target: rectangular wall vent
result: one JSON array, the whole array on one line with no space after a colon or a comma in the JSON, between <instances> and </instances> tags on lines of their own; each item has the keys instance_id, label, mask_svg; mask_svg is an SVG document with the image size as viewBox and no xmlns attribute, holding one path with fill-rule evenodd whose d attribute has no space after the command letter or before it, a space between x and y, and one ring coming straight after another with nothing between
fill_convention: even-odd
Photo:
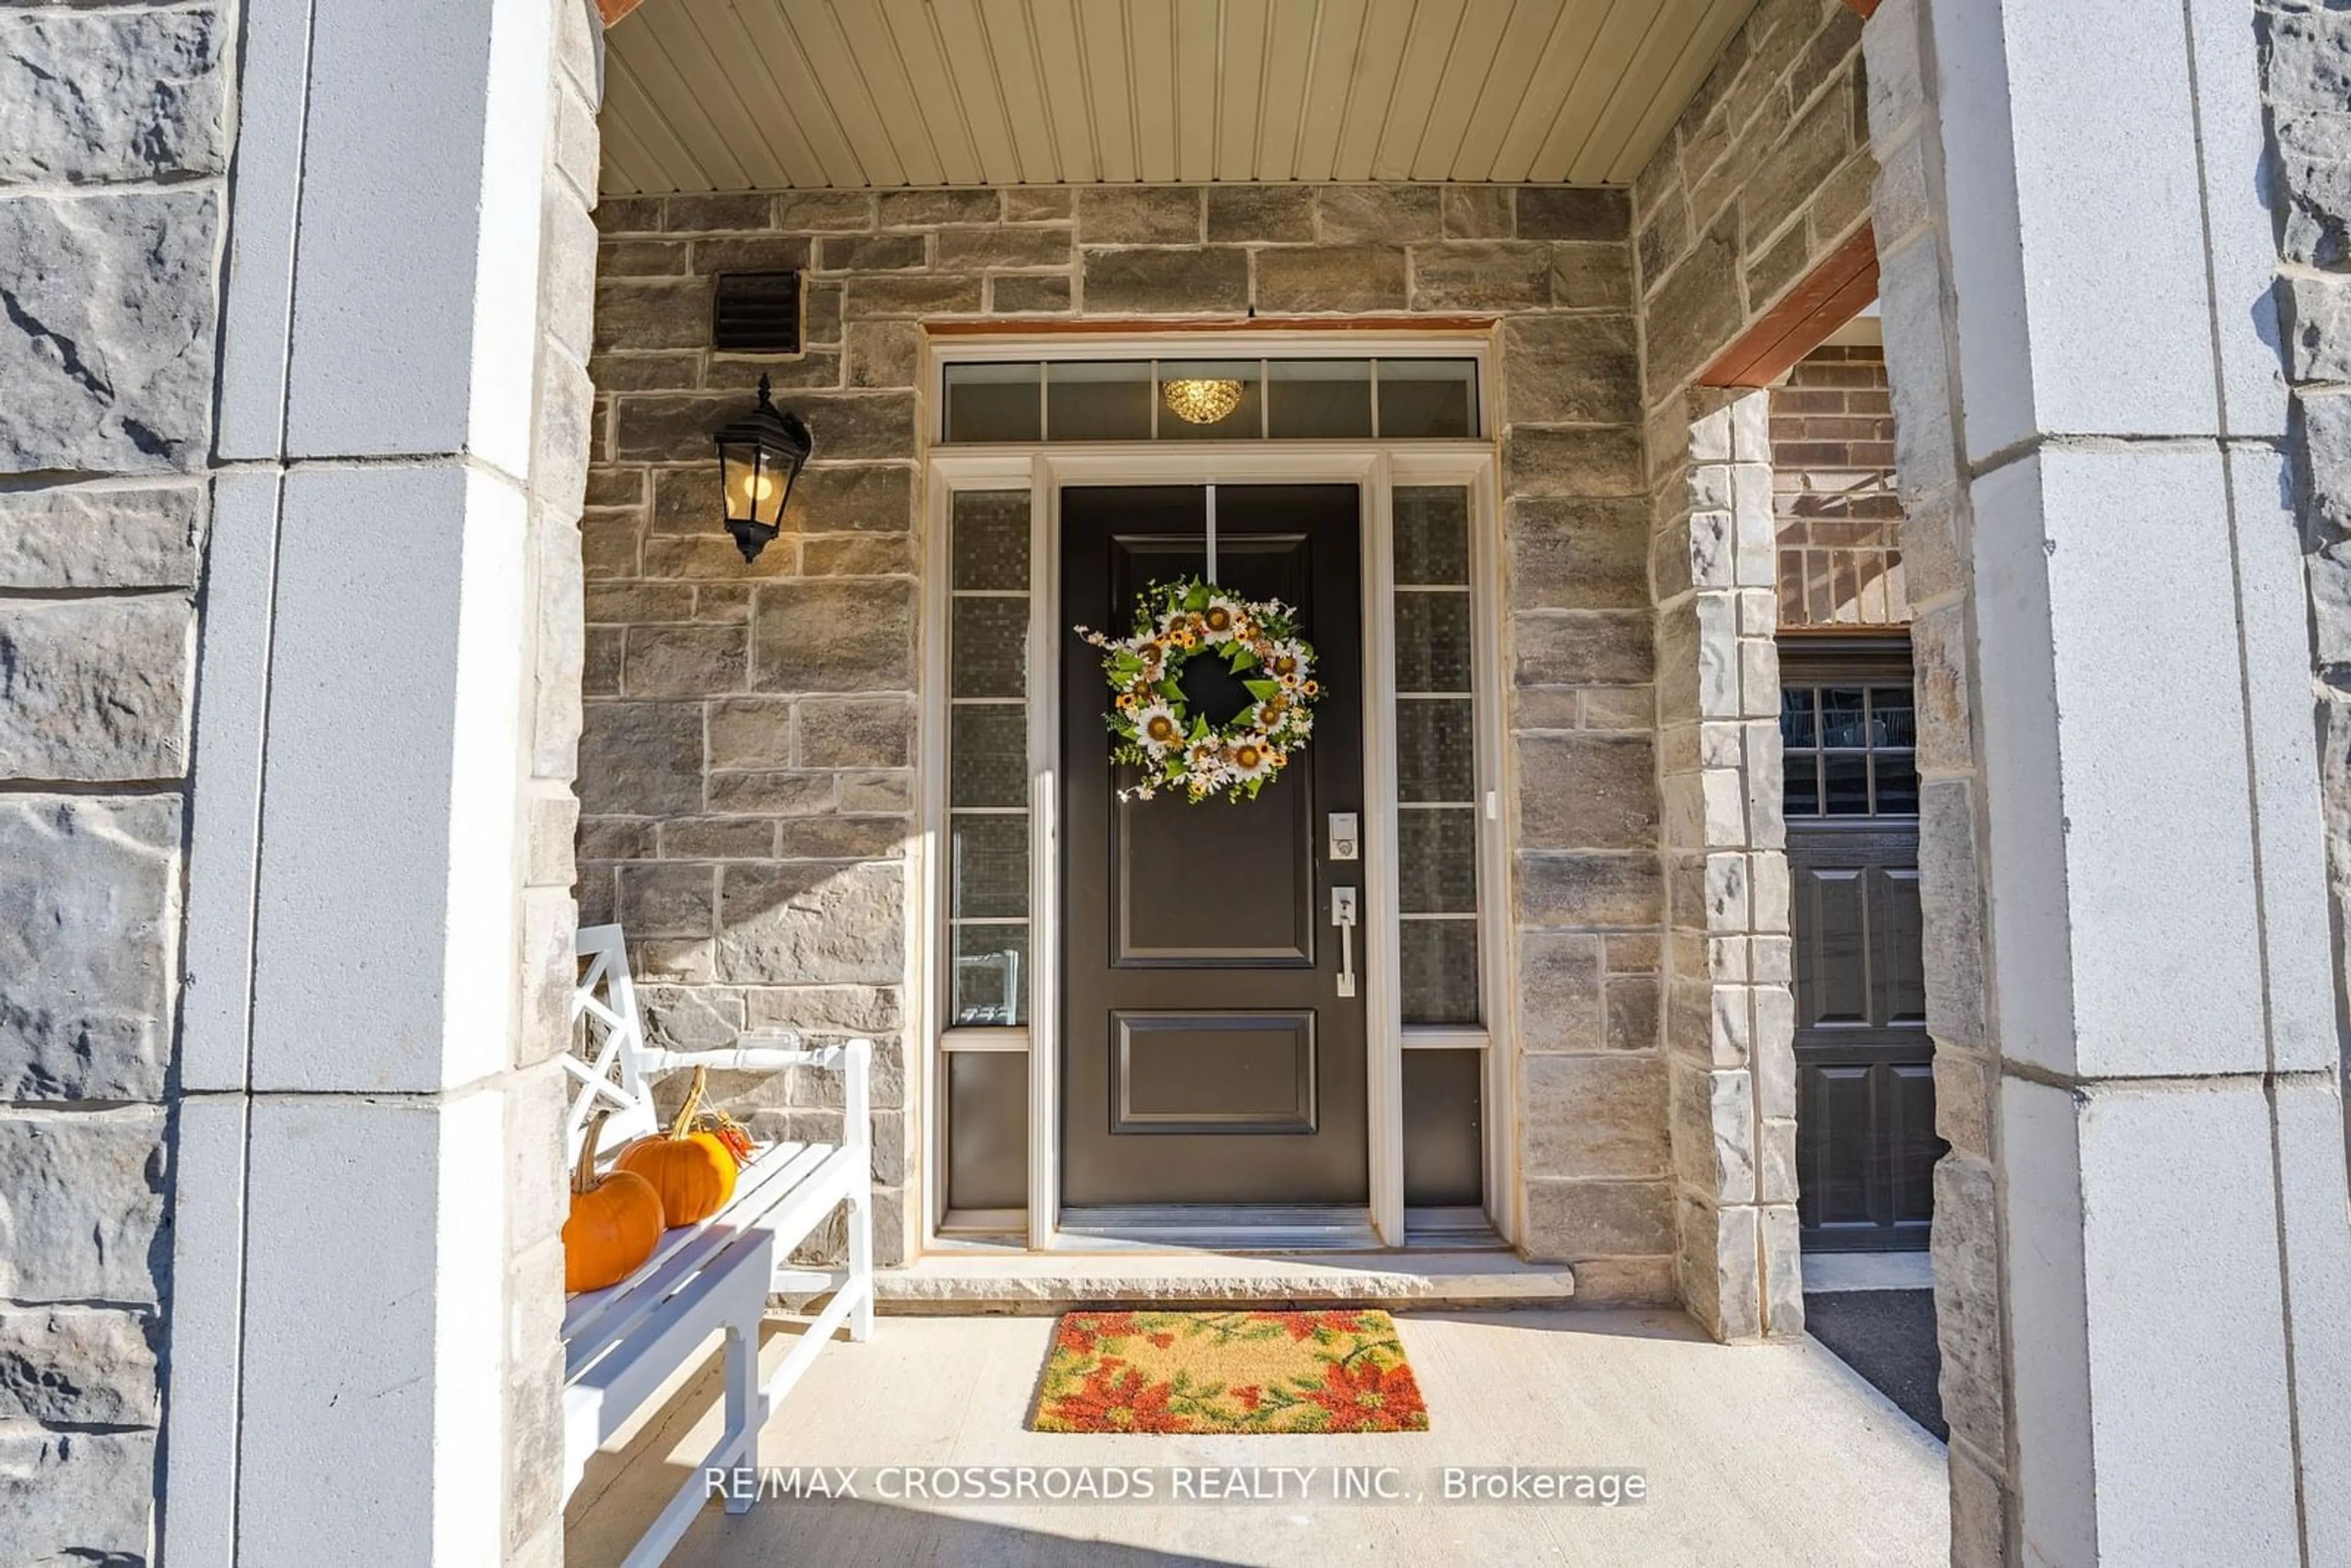
<instances>
[{"instance_id":1,"label":"rectangular wall vent","mask_svg":"<svg viewBox=\"0 0 2351 1568\"><path fill-rule=\"evenodd\" d=\"M792 354L801 349L800 273L789 270L755 273L727 273L717 275L715 292L714 348L719 351L764 354Z\"/></svg>"}]
</instances>

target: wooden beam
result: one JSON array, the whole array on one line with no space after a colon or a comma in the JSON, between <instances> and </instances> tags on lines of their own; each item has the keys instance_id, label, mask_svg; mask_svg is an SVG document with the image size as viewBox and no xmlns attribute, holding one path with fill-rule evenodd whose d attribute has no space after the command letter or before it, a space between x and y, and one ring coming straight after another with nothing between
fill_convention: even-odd
<instances>
[{"instance_id":1,"label":"wooden beam","mask_svg":"<svg viewBox=\"0 0 2351 1568\"><path fill-rule=\"evenodd\" d=\"M637 8L643 0L598 0L599 8L604 26L609 27Z\"/></svg>"},{"instance_id":2,"label":"wooden beam","mask_svg":"<svg viewBox=\"0 0 2351 1568\"><path fill-rule=\"evenodd\" d=\"M1880 0L1845 0L1846 5L1865 20L1870 17L1880 4Z\"/></svg>"},{"instance_id":3,"label":"wooden beam","mask_svg":"<svg viewBox=\"0 0 2351 1568\"><path fill-rule=\"evenodd\" d=\"M1867 306L1878 291L1878 268L1872 229L1866 224L1828 255L1778 303L1699 373L1698 385L1727 388L1756 388L1769 385Z\"/></svg>"}]
</instances>

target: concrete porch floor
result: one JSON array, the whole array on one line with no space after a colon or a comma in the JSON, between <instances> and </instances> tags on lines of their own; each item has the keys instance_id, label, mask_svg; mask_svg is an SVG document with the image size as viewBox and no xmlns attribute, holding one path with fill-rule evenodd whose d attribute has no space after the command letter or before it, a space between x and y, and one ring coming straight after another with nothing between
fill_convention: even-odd
<instances>
[{"instance_id":1,"label":"concrete porch floor","mask_svg":"<svg viewBox=\"0 0 2351 1568\"><path fill-rule=\"evenodd\" d=\"M708 1507L669 1561L682 1568L732 1568L799 1562L862 1564L1291 1563L1329 1559L1426 1565L1443 1563L1927 1564L1949 1561L1944 1448L1819 1344L1718 1347L1677 1311L1572 1310L1399 1314L1398 1323L1432 1415L1429 1433L1379 1436L1071 1437L1022 1429L1054 1321L1046 1317L885 1317L872 1343L830 1346L763 1432L764 1465L1388 1465L1416 1472L1455 1463L1635 1469L1646 1472L1651 1497L1640 1506L1293 1505L913 1508L875 1502L760 1502L738 1518ZM567 1513L567 1562L575 1568L617 1563L716 1435L718 1383L710 1367L692 1375L591 1466ZM790 1331L772 1324L766 1362L781 1355Z\"/></svg>"}]
</instances>

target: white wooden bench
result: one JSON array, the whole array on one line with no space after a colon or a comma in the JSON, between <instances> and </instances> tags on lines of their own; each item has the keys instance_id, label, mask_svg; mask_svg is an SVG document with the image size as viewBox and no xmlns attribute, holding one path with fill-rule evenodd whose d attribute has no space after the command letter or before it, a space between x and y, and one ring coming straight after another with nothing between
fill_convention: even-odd
<instances>
[{"instance_id":1,"label":"white wooden bench","mask_svg":"<svg viewBox=\"0 0 2351 1568\"><path fill-rule=\"evenodd\" d=\"M648 1262L616 1286L569 1297L561 1333L565 1349L565 1496L578 1485L590 1456L716 1333L725 1333L725 1425L720 1439L626 1559L630 1568L661 1563L708 1498L705 1471L758 1466L758 1434L768 1415L843 1322L853 1341L870 1337L872 1322L869 1082L871 1042L862 1040L808 1050L789 1030L743 1035L734 1049L677 1052L645 1042L621 926L581 928L577 951L584 966L574 998L574 1019L585 1022L585 1051L563 1059L575 1082L566 1124L567 1156L575 1163L598 1110L609 1110L600 1138L599 1163L634 1139L661 1130L647 1080L659 1072L704 1065L715 1071L771 1071L799 1066L840 1071L843 1080L843 1142L834 1145L781 1142L756 1147L726 1208L703 1223L667 1230ZM762 1385L758 1376L759 1322L770 1292L810 1297L830 1291L831 1298ZM793 1267L788 1259L843 1202L848 1205L847 1264L832 1270ZM751 1496L728 1492L728 1512L747 1510Z\"/></svg>"}]
</instances>

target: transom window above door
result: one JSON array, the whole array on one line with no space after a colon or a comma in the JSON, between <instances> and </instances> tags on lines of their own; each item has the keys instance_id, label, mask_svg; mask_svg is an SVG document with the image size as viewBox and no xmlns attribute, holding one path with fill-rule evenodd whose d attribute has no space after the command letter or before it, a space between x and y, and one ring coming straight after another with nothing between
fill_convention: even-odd
<instances>
[{"instance_id":1,"label":"transom window above door","mask_svg":"<svg viewBox=\"0 0 2351 1568\"><path fill-rule=\"evenodd\" d=\"M1784 759L1784 810L1787 819L1915 816L1918 809L1914 697L1907 685L1848 683L1796 685L1783 683L1781 724Z\"/></svg>"},{"instance_id":2,"label":"transom window above door","mask_svg":"<svg viewBox=\"0 0 2351 1568\"><path fill-rule=\"evenodd\" d=\"M942 371L942 441L946 444L1477 438L1480 434L1478 361L1469 358L1298 357L981 361L949 363Z\"/></svg>"}]
</instances>

